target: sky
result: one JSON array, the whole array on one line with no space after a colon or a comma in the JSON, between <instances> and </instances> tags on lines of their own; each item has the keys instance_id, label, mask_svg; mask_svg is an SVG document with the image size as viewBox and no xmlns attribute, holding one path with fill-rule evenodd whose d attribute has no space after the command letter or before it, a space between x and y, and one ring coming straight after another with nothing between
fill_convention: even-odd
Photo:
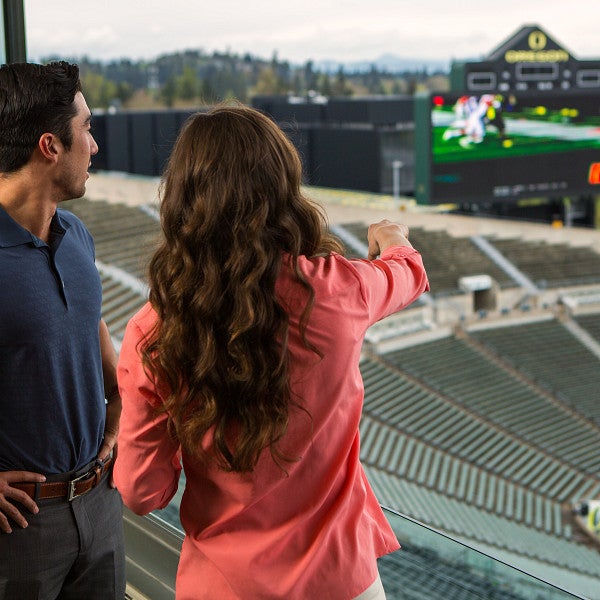
<instances>
[{"instance_id":1,"label":"sky","mask_svg":"<svg viewBox=\"0 0 600 600\"><path fill-rule=\"evenodd\" d=\"M206 52L227 51L269 59L276 53L279 59L295 64L313 61L330 60L342 63L377 59L386 53L401 57L445 61L483 58L524 25L536 24L573 55L579 58L600 58L600 36L597 32L600 19L600 0L505 0L492 2L451 0L305 0L214 0L210 2L191 0L24 0L28 59L37 60L52 55L72 58L85 56L102 61L122 58L151 59L163 54L189 49L201 49Z\"/></svg>"}]
</instances>

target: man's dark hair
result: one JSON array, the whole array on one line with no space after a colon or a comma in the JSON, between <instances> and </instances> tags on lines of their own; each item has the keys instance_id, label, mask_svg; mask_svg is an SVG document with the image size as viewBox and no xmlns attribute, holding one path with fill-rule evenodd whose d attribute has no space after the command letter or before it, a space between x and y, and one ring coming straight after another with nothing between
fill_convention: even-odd
<instances>
[{"instance_id":1,"label":"man's dark hair","mask_svg":"<svg viewBox=\"0 0 600 600\"><path fill-rule=\"evenodd\" d=\"M58 137L68 151L72 145L71 119L77 114L74 104L75 94L81 90L78 66L62 61L43 65L28 63L19 63L0 66L0 173L15 173L28 162L42 133L53 133Z\"/></svg>"}]
</instances>

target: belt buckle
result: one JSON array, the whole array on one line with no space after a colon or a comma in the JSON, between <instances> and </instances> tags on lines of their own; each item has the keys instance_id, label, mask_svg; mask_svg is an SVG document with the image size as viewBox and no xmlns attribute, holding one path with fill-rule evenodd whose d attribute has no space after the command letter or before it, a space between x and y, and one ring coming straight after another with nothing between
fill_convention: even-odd
<instances>
[{"instance_id":1,"label":"belt buckle","mask_svg":"<svg viewBox=\"0 0 600 600\"><path fill-rule=\"evenodd\" d=\"M94 470L90 470L76 478L69 481L68 484L68 493L67 500L70 502L75 498L80 496L87 492L85 492L78 494L76 492L76 484L85 479L92 477L94 474Z\"/></svg>"}]
</instances>

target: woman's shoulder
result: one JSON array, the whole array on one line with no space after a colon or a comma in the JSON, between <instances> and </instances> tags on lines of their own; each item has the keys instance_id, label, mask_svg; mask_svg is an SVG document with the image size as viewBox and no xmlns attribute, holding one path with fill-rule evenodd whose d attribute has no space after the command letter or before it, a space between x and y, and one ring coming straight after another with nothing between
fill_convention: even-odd
<instances>
[{"instance_id":1,"label":"woman's shoulder","mask_svg":"<svg viewBox=\"0 0 600 600\"><path fill-rule=\"evenodd\" d=\"M129 322L129 327L135 326L144 333L154 326L157 318L157 314L151 303L148 301L132 316Z\"/></svg>"},{"instance_id":2,"label":"woman's shoulder","mask_svg":"<svg viewBox=\"0 0 600 600\"><path fill-rule=\"evenodd\" d=\"M349 285L357 281L357 274L352 261L337 253L332 253L328 255L311 257L301 256L298 259L298 266L300 271L310 282L313 287L318 288L322 286L329 287L338 285L345 286Z\"/></svg>"},{"instance_id":3,"label":"woman's shoulder","mask_svg":"<svg viewBox=\"0 0 600 600\"><path fill-rule=\"evenodd\" d=\"M327 255L310 257L304 256L299 256L298 260L298 264L303 273L308 276L335 276L344 277L352 272L352 261L337 253L333 252Z\"/></svg>"},{"instance_id":4,"label":"woman's shoulder","mask_svg":"<svg viewBox=\"0 0 600 600\"><path fill-rule=\"evenodd\" d=\"M322 300L328 297L336 297L360 294L360 288L362 284L360 274L354 267L351 261L336 253L332 253L325 256L305 257L307 256L298 256L298 269L302 277L310 286L318 299ZM306 301L306 288L299 280L294 271L291 259L287 256L284 262L284 267L280 273L277 284L277 291L281 299L285 300L287 306L295 306L298 302L303 307Z\"/></svg>"}]
</instances>

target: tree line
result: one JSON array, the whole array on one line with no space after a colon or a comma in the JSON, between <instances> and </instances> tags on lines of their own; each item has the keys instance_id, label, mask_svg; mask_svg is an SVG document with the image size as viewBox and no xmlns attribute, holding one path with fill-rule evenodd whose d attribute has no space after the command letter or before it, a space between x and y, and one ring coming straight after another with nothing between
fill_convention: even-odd
<instances>
[{"instance_id":1,"label":"tree line","mask_svg":"<svg viewBox=\"0 0 600 600\"><path fill-rule=\"evenodd\" d=\"M150 109L195 106L235 98L247 104L254 95L337 96L391 95L413 94L417 90L443 91L448 89L448 74L442 72L428 73L426 69L398 72L388 72L373 65L367 70L349 72L341 65L333 72L318 69L311 60L302 65L293 65L275 55L269 60L254 57L249 54L239 55L227 52L206 53L201 50L188 50L162 55L151 61L123 59L104 62L85 57L66 59L79 64L84 91L89 105L95 108L146 108ZM58 59L49 56L43 62Z\"/></svg>"}]
</instances>

